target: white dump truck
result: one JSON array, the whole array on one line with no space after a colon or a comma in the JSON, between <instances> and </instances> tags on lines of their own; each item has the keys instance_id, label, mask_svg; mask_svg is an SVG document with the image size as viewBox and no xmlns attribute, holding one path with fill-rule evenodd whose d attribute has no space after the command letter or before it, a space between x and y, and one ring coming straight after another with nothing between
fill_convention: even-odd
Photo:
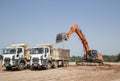
<instances>
[{"instance_id":1,"label":"white dump truck","mask_svg":"<svg viewBox=\"0 0 120 81\"><path fill-rule=\"evenodd\" d=\"M6 67L6 71L7 70L15 69L22 70L28 66L30 61L30 57L29 50L30 49L29 45L25 44L14 44L9 47L4 48L2 49L3 51L3 55L2 53L3 57L2 65Z\"/></svg>"},{"instance_id":2,"label":"white dump truck","mask_svg":"<svg viewBox=\"0 0 120 81\"><path fill-rule=\"evenodd\" d=\"M31 48L30 55L31 55L30 60L30 68L33 69L38 68L39 69L40 68L49 69L53 67L53 68L57 68L59 66L67 66L69 62L70 52L70 50L66 49L56 48L52 46L54 45L48 44L38 44L40 45L35 46L37 47Z\"/></svg>"}]
</instances>

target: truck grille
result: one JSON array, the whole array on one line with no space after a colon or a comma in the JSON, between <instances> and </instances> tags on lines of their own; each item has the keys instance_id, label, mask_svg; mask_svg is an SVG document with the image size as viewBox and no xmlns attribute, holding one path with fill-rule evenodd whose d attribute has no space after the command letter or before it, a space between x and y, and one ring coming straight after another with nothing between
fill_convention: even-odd
<instances>
[{"instance_id":1,"label":"truck grille","mask_svg":"<svg viewBox=\"0 0 120 81\"><path fill-rule=\"evenodd\" d=\"M10 58L5 58L4 60L5 64L9 64L10 62Z\"/></svg>"},{"instance_id":2,"label":"truck grille","mask_svg":"<svg viewBox=\"0 0 120 81\"><path fill-rule=\"evenodd\" d=\"M33 58L32 61L34 63L38 63L39 62L39 58Z\"/></svg>"}]
</instances>

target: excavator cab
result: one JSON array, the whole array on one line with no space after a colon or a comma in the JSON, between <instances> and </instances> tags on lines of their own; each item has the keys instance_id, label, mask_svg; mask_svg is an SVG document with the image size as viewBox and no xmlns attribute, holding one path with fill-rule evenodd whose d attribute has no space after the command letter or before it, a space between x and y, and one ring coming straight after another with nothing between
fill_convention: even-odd
<instances>
[{"instance_id":1,"label":"excavator cab","mask_svg":"<svg viewBox=\"0 0 120 81\"><path fill-rule=\"evenodd\" d=\"M88 61L101 61L103 58L103 56L96 51L98 50L89 50L86 58L87 58Z\"/></svg>"}]
</instances>

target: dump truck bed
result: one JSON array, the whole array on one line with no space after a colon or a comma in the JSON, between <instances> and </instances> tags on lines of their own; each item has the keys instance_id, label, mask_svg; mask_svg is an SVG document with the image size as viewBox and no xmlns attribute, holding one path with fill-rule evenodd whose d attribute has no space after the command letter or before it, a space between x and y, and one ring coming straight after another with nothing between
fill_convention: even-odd
<instances>
[{"instance_id":1,"label":"dump truck bed","mask_svg":"<svg viewBox=\"0 0 120 81\"><path fill-rule=\"evenodd\" d=\"M57 60L69 60L70 54L70 50L68 49L55 48L51 49L51 55L52 59Z\"/></svg>"},{"instance_id":2,"label":"dump truck bed","mask_svg":"<svg viewBox=\"0 0 120 81\"><path fill-rule=\"evenodd\" d=\"M49 44L39 44L35 47L45 47L43 46L51 48L50 49L50 57L54 60L65 60L69 61L70 55L70 50L69 49L65 49L54 47L53 45Z\"/></svg>"}]
</instances>

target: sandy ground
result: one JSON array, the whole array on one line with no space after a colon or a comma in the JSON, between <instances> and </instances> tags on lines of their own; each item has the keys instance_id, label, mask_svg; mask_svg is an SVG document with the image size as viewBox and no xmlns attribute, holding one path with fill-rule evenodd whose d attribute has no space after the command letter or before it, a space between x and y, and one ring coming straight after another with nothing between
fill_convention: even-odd
<instances>
[{"instance_id":1,"label":"sandy ground","mask_svg":"<svg viewBox=\"0 0 120 81\"><path fill-rule=\"evenodd\" d=\"M45 70L38 70L32 71L28 69L26 69L22 71L5 71L5 70L0 64L0 81L120 81L120 63L107 63L106 65L102 66L78 66L73 63L69 63L71 64L67 67L63 67L55 69Z\"/></svg>"}]
</instances>

